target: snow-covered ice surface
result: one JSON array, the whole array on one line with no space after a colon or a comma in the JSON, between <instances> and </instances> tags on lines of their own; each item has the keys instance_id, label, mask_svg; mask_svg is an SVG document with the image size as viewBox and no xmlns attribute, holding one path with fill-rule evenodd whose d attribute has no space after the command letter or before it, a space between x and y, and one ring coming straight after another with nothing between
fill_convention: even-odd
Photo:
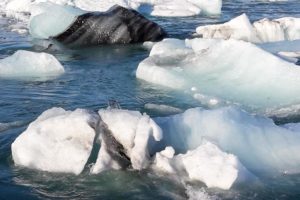
<instances>
[{"instance_id":1,"label":"snow-covered ice surface","mask_svg":"<svg viewBox=\"0 0 300 200\"><path fill-rule=\"evenodd\" d=\"M19 50L12 55L1 60L0 61L0 77L8 78L12 78L25 77L29 78L31 77L36 78L38 77L48 79L55 78L55 77L64 73L64 67L60 63L54 56L47 53L37 53L23 50Z\"/></svg>"},{"instance_id":2,"label":"snow-covered ice surface","mask_svg":"<svg viewBox=\"0 0 300 200\"><path fill-rule=\"evenodd\" d=\"M97 118L87 112L88 111L78 109L73 112L65 110L61 108L53 108L46 111L33 122L29 126L12 144L12 156L15 164L17 165L50 172L59 172L79 174L82 172L92 150L95 133L94 127L96 126Z\"/></svg>"},{"instance_id":3,"label":"snow-covered ice surface","mask_svg":"<svg viewBox=\"0 0 300 200\"><path fill-rule=\"evenodd\" d=\"M266 109L292 105L300 103L300 97L298 98L296 94L300 92L300 69L295 65L279 58L257 47L253 44L241 41L233 40L205 39L182 40L172 39L166 39L159 43L155 44L150 53L150 56L139 64L136 74L137 78L156 84L182 91L184 93L189 93L196 99L210 105L214 105L224 103L237 103L243 107L257 109L262 112Z\"/></svg>"},{"instance_id":4,"label":"snow-covered ice surface","mask_svg":"<svg viewBox=\"0 0 300 200\"><path fill-rule=\"evenodd\" d=\"M300 18L286 17L271 20L266 18L256 21L252 25L246 14L243 14L223 24L215 25L200 26L196 29L196 33L203 38L214 38L231 39L235 39L247 41L256 43L273 42L281 41L286 40L295 40L300 39Z\"/></svg>"}]
</instances>

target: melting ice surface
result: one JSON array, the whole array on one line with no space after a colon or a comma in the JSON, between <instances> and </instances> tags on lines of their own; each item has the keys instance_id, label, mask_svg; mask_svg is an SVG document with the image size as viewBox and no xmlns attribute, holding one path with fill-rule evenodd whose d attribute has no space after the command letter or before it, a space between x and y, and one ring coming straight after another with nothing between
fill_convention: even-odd
<instances>
[{"instance_id":1,"label":"melting ice surface","mask_svg":"<svg viewBox=\"0 0 300 200\"><path fill-rule=\"evenodd\" d=\"M293 64L285 61L259 48L253 44L241 41L233 40L203 39L182 40L172 39L167 39L155 45L150 52L150 56L139 64L136 74L137 77L146 81L189 93L196 99L203 102L208 100L208 104L217 104L221 101L229 101L240 104L246 107L263 110L267 109L296 104L300 104L300 96L298 95L300 91L300 68ZM207 98L211 96L215 98Z\"/></svg>"}]
</instances>

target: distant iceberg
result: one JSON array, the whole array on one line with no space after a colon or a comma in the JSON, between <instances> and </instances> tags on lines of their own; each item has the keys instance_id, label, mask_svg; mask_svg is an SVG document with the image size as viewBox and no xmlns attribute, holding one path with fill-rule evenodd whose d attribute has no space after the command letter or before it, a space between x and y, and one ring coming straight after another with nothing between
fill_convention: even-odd
<instances>
[{"instance_id":1,"label":"distant iceberg","mask_svg":"<svg viewBox=\"0 0 300 200\"><path fill-rule=\"evenodd\" d=\"M31 77L46 78L55 77L64 73L64 68L56 58L52 55L45 53L37 53L23 50L19 50L10 56L1 60L0 61L0 77L10 78L23 77Z\"/></svg>"},{"instance_id":2,"label":"distant iceberg","mask_svg":"<svg viewBox=\"0 0 300 200\"><path fill-rule=\"evenodd\" d=\"M207 25L198 27L196 30L196 34L204 38L236 39L257 43L272 42L287 40L295 40L300 39L300 18L287 17L271 20L266 18L255 22L251 24L246 14L243 14L223 24L213 25Z\"/></svg>"},{"instance_id":3,"label":"distant iceberg","mask_svg":"<svg viewBox=\"0 0 300 200\"><path fill-rule=\"evenodd\" d=\"M300 68L294 64L283 60L265 51L253 44L247 42L230 39L229 40L213 39L194 39L190 40L166 39L163 41L155 44L150 52L150 56L140 63L136 72L137 78L159 85L177 90L182 91L182 94L189 94L202 103L210 105L225 104L237 104L245 108L262 112L269 108L275 108L293 105L300 103L300 83Z\"/></svg>"},{"instance_id":4,"label":"distant iceberg","mask_svg":"<svg viewBox=\"0 0 300 200\"><path fill-rule=\"evenodd\" d=\"M55 3L61 5L67 5L76 7L84 10L91 11L101 11L103 12L109 10L112 6L118 5L136 10L142 13L151 15L156 16L166 16L170 17L181 16L192 16L201 14L210 15L217 15L221 14L222 0L154 0L156 1L148 0L84 0L6 0L0 4L4 12L9 16L17 18L26 21L28 20L28 16L27 16L22 13L30 13L34 12L34 8L31 7L37 3L46 2Z\"/></svg>"}]
</instances>

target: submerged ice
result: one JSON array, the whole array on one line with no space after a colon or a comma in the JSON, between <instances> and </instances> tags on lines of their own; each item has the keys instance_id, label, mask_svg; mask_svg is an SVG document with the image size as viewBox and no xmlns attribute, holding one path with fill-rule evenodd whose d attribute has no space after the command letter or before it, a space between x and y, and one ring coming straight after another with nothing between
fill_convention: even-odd
<instances>
[{"instance_id":1,"label":"submerged ice","mask_svg":"<svg viewBox=\"0 0 300 200\"><path fill-rule=\"evenodd\" d=\"M259 48L253 44L247 42L234 40L206 39L181 40L173 39L167 39L154 45L150 53L150 56L140 63L136 72L137 78L156 84L178 90L191 95L198 100L205 103L206 102L210 105L214 105L222 103L236 103L248 109L254 109L264 113L267 108L277 108L284 107L300 103L300 96L298 95L300 91L300 70L298 66L283 60Z\"/></svg>"}]
</instances>

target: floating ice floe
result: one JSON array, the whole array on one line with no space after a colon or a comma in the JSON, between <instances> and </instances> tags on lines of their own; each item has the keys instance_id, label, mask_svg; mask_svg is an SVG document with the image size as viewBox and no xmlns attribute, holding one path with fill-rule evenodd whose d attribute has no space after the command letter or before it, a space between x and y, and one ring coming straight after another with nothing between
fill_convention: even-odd
<instances>
[{"instance_id":1,"label":"floating ice floe","mask_svg":"<svg viewBox=\"0 0 300 200\"><path fill-rule=\"evenodd\" d=\"M299 129L290 127L298 127L294 124L287 128L278 126L270 119L249 114L244 111L231 107L227 107L213 110L206 110L198 108L188 110L182 114L168 117L154 119L164 132L161 146L172 146L178 152L186 152L187 150L196 149L202 144L203 140L212 142L224 151L235 155L247 169L259 174L268 175L282 173L300 173L300 155L296 152L299 152L300 134Z\"/></svg>"},{"instance_id":2,"label":"floating ice floe","mask_svg":"<svg viewBox=\"0 0 300 200\"><path fill-rule=\"evenodd\" d=\"M23 50L19 50L10 56L1 60L0 61L0 77L45 77L56 76L60 75L64 73L64 68L54 56L46 53L37 53Z\"/></svg>"},{"instance_id":3,"label":"floating ice floe","mask_svg":"<svg viewBox=\"0 0 300 200\"><path fill-rule=\"evenodd\" d=\"M81 173L90 155L93 145L95 134L96 134L94 128L98 120L97 117L84 110L78 109L72 112L63 110L62 108L53 108L46 111L33 122L27 128L12 144L12 155L15 165L51 172L59 172L79 174Z\"/></svg>"},{"instance_id":4,"label":"floating ice floe","mask_svg":"<svg viewBox=\"0 0 300 200\"><path fill-rule=\"evenodd\" d=\"M189 94L201 102L207 103L210 105L216 105L222 103L236 103L248 109L253 109L263 113L268 108L275 108L293 105L300 103L300 83L300 68L292 63L287 62L259 48L253 44L247 42L235 40L207 39L180 40L174 39L167 39L154 45L150 53L150 56L140 63L136 72L137 78L156 84L180 91L185 94Z\"/></svg>"},{"instance_id":5,"label":"floating ice floe","mask_svg":"<svg viewBox=\"0 0 300 200\"><path fill-rule=\"evenodd\" d=\"M188 180L199 181L204 182L208 187L212 187L224 189L230 189L233 183L240 181L251 174L242 166L237 157L233 155L222 151L215 145L207 141L203 141L203 143L194 150L190 150L184 154L174 155L176 153L172 147L168 147L164 150L156 154L154 162L152 167L156 170L174 176L178 176L182 179L185 175Z\"/></svg>"},{"instance_id":6,"label":"floating ice floe","mask_svg":"<svg viewBox=\"0 0 300 200\"><path fill-rule=\"evenodd\" d=\"M197 34L204 38L214 38L231 39L235 39L247 41L257 43L271 42L287 40L295 40L300 39L300 18L287 17L271 20L266 18L255 22L252 25L246 14L243 14L223 24L201 26L196 29Z\"/></svg>"}]
</instances>

